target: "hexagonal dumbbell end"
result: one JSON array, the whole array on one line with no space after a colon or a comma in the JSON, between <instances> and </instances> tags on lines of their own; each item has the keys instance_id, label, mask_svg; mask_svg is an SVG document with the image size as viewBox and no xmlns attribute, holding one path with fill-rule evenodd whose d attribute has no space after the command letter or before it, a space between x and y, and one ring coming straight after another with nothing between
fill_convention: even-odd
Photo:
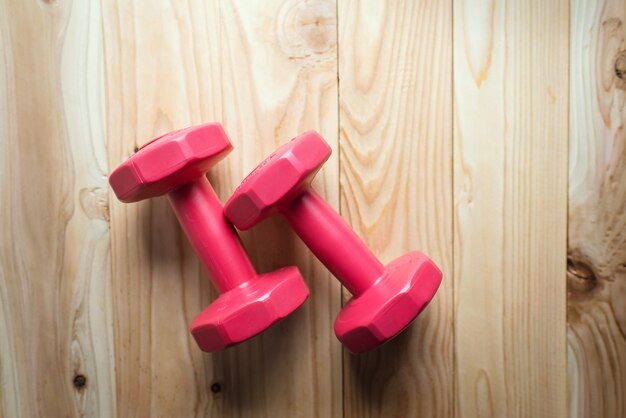
<instances>
[{"instance_id":1,"label":"hexagonal dumbbell end","mask_svg":"<svg viewBox=\"0 0 626 418\"><path fill-rule=\"evenodd\" d=\"M424 308L434 296L441 282L441 272L432 261L422 253L411 252L384 267L348 225L325 200L310 187L312 179L331 154L331 148L316 131L310 131L299 136L281 147L261 163L241 184L225 205L226 216L240 229L247 229L268 216L278 212L284 216L291 226L313 252L354 296L339 315L335 324L336 335L351 352L359 353L372 349L402 331Z\"/></svg>"},{"instance_id":2,"label":"hexagonal dumbbell end","mask_svg":"<svg viewBox=\"0 0 626 418\"><path fill-rule=\"evenodd\" d=\"M258 334L289 315L307 300L309 291L296 267L288 267L261 276L245 285L240 286L221 295L216 300L193 319L190 330L199 346L205 351L216 351L246 340Z\"/></svg>"},{"instance_id":3,"label":"hexagonal dumbbell end","mask_svg":"<svg viewBox=\"0 0 626 418\"><path fill-rule=\"evenodd\" d=\"M226 133L219 123L211 123L187 128L170 132L154 139L143 145L134 154L111 173L109 181L118 199L123 202L130 203L166 194L172 190L204 176L213 166L231 152L233 147Z\"/></svg>"},{"instance_id":4,"label":"hexagonal dumbbell end","mask_svg":"<svg viewBox=\"0 0 626 418\"><path fill-rule=\"evenodd\" d=\"M175 131L157 138L142 147L110 175L110 183L118 198L126 203L166 194L188 238L221 295L195 318L191 325L191 332L201 349L205 351L216 351L251 338L293 312L308 298L309 292L297 268L289 267L258 276L249 260L234 229L226 219L220 201L206 178L205 173L232 150L232 145L220 124L208 124Z\"/></svg>"},{"instance_id":5,"label":"hexagonal dumbbell end","mask_svg":"<svg viewBox=\"0 0 626 418\"><path fill-rule=\"evenodd\" d=\"M226 204L224 208L226 215L237 228L245 230L277 212L309 188L311 181L331 154L332 150L316 131L308 131L279 148L256 167L242 182Z\"/></svg>"},{"instance_id":6,"label":"hexagonal dumbbell end","mask_svg":"<svg viewBox=\"0 0 626 418\"><path fill-rule=\"evenodd\" d=\"M368 351L376 347L397 335L411 323L423 310L428 304L438 289L442 275L437 266L426 256L420 252L415 251L406 254L393 261L385 267L383 275L366 291L350 300L344 307L336 319L334 326L335 333L339 340L353 353L360 353Z\"/></svg>"}]
</instances>

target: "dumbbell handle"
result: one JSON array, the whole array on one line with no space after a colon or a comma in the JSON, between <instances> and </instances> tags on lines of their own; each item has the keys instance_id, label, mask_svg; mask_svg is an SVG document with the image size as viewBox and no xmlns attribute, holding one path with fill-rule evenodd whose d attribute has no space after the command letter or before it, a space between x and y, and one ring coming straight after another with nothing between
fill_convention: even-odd
<instances>
[{"instance_id":1,"label":"dumbbell handle","mask_svg":"<svg viewBox=\"0 0 626 418\"><path fill-rule=\"evenodd\" d=\"M384 267L341 216L314 190L309 188L282 209L282 213L294 230L317 257L341 282L353 295L358 296L370 287L384 273Z\"/></svg>"},{"instance_id":2,"label":"dumbbell handle","mask_svg":"<svg viewBox=\"0 0 626 418\"><path fill-rule=\"evenodd\" d=\"M215 286L221 294L250 280L256 273L232 225L226 220L220 200L206 177L202 177L170 192L168 198L181 225L199 258L212 277Z\"/></svg>"}]
</instances>

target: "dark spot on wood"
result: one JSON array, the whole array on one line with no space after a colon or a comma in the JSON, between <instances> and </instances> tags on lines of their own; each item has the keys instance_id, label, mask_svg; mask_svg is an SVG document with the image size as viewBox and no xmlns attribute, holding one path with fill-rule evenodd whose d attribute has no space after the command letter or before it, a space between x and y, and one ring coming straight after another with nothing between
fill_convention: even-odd
<instances>
[{"instance_id":1,"label":"dark spot on wood","mask_svg":"<svg viewBox=\"0 0 626 418\"><path fill-rule=\"evenodd\" d=\"M85 376L81 374L79 374L74 377L73 382L74 387L78 390L82 389L86 386L87 380Z\"/></svg>"},{"instance_id":2,"label":"dark spot on wood","mask_svg":"<svg viewBox=\"0 0 626 418\"><path fill-rule=\"evenodd\" d=\"M222 389L221 384L216 382L217 383L213 383L210 388L211 390L214 394L220 393Z\"/></svg>"},{"instance_id":3,"label":"dark spot on wood","mask_svg":"<svg viewBox=\"0 0 626 418\"><path fill-rule=\"evenodd\" d=\"M620 51L617 55L615 61L615 73L617 77L624 81L626 81L626 51Z\"/></svg>"},{"instance_id":4,"label":"dark spot on wood","mask_svg":"<svg viewBox=\"0 0 626 418\"><path fill-rule=\"evenodd\" d=\"M567 263L567 319L570 324L581 321L581 314L587 310L587 304L594 301L597 297L601 297L602 291L606 284L606 278L599 276L598 272L589 258L577 250L570 250L568 254Z\"/></svg>"},{"instance_id":5,"label":"dark spot on wood","mask_svg":"<svg viewBox=\"0 0 626 418\"><path fill-rule=\"evenodd\" d=\"M139 149L136 145L133 150L135 154L137 152L138 152Z\"/></svg>"},{"instance_id":6,"label":"dark spot on wood","mask_svg":"<svg viewBox=\"0 0 626 418\"><path fill-rule=\"evenodd\" d=\"M598 284L597 277L590 265L580 260L570 257L567 259L567 276L568 292L579 293L585 293L592 292Z\"/></svg>"}]
</instances>

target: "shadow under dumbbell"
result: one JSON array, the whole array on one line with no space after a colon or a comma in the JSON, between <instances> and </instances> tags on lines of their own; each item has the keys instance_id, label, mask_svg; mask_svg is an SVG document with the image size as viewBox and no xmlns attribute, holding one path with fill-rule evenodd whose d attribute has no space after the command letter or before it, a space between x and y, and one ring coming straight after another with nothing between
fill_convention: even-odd
<instances>
[{"instance_id":1,"label":"shadow under dumbbell","mask_svg":"<svg viewBox=\"0 0 626 418\"><path fill-rule=\"evenodd\" d=\"M411 338L415 332L414 327L418 324L413 324L398 335L380 346L366 353L360 354L355 354L351 353L346 350L345 360L347 365L347 369L351 372L351 377L356 380L354 383L362 387L371 386L372 384L385 386L383 381L370 382L360 379L366 369L371 369L378 363L385 366L377 373L377 377L392 378L394 373L400 366L406 362L406 358L402 358L409 354ZM364 386L360 383L368 383Z\"/></svg>"},{"instance_id":2,"label":"shadow under dumbbell","mask_svg":"<svg viewBox=\"0 0 626 418\"><path fill-rule=\"evenodd\" d=\"M158 197L136 204L138 212L136 221L138 253L141 260L129 260L142 266L137 271L142 276L129 279L143 282L138 284L143 290L140 297L150 299L145 307L153 307L151 317L159 323L155 330L168 329L170 333L159 332L155 337L164 337L158 344L174 344L177 339L189 336L188 328L191 320L217 297L218 293L210 281L208 275L190 244L177 219L166 197Z\"/></svg>"},{"instance_id":3,"label":"shadow under dumbbell","mask_svg":"<svg viewBox=\"0 0 626 418\"><path fill-rule=\"evenodd\" d=\"M365 354L355 355L347 353L344 357L344 387L355 393L346 393L346 399L353 399L357 401L347 403L345 407L353 416L408 416L415 411L427 412L420 405L430 409L439 403L437 399L433 399L437 376L433 374L437 366L427 362L429 346L424 343L425 327L429 326L428 322L429 315L423 315L396 337L383 345Z\"/></svg>"},{"instance_id":4,"label":"shadow under dumbbell","mask_svg":"<svg viewBox=\"0 0 626 418\"><path fill-rule=\"evenodd\" d=\"M278 218L272 218L260 223L254 228L247 231L238 231L251 260L260 273L272 271L290 265L298 265L299 260L295 245L295 241L298 239L285 222Z\"/></svg>"},{"instance_id":5,"label":"shadow under dumbbell","mask_svg":"<svg viewBox=\"0 0 626 418\"><path fill-rule=\"evenodd\" d=\"M405 406L401 404L408 397L414 397L413 388L409 387L403 387L406 381L400 374L407 370L407 363L411 360L410 343L414 331L411 327L383 345L367 353L356 355L346 352L344 356L344 386L357 393L347 395L353 399L358 399L358 401L346 406L346 408L363 408L358 410L354 410L352 415L361 416L378 415L403 416L400 412ZM408 393L398 396L401 391Z\"/></svg>"},{"instance_id":6,"label":"shadow under dumbbell","mask_svg":"<svg viewBox=\"0 0 626 418\"><path fill-rule=\"evenodd\" d=\"M223 371L221 394L223 411L226 416L272 416L278 414L286 403L297 402L296 399L284 398L291 393L298 372L293 368L303 341L297 341L299 324L305 315L301 309L293 314L257 336L243 343L221 352L211 354L214 368Z\"/></svg>"}]
</instances>

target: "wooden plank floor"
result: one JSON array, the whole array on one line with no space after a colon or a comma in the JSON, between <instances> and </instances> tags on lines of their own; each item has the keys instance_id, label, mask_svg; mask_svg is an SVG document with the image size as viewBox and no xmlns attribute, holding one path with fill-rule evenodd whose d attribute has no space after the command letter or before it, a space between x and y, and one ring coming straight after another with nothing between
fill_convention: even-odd
<instances>
[{"instance_id":1,"label":"wooden plank floor","mask_svg":"<svg viewBox=\"0 0 626 418\"><path fill-rule=\"evenodd\" d=\"M443 270L445 278L435 300L413 326L400 337L372 352L359 356L344 354L344 408L346 417L407 416L431 417L452 416L454 404L453 355L452 204L452 119L451 73L452 69L452 5L445 2L406 2L396 5L389 2L340 0L339 4L340 156L342 213L384 263L414 248L427 252Z\"/></svg>"},{"instance_id":2,"label":"wooden plank floor","mask_svg":"<svg viewBox=\"0 0 626 418\"><path fill-rule=\"evenodd\" d=\"M319 417L626 417L626 66L626 3L622 0L491 1L258 0L0 1L0 417L114 416ZM144 143L166 131L208 121L222 121L236 149L208 175L223 201L263 157L301 131L317 128L334 149L315 185L385 263L411 249L425 250L444 270L444 283L428 309L398 338L368 354L355 356L343 351L331 327L348 295L281 220L272 219L240 235L256 268L262 272L297 264L311 289L311 299L291 317L249 342L214 355L200 352L187 331L188 323L217 295L163 197L131 205L119 203L108 187L108 173Z\"/></svg>"},{"instance_id":3,"label":"wooden plank floor","mask_svg":"<svg viewBox=\"0 0 626 418\"><path fill-rule=\"evenodd\" d=\"M626 27L626 2L616 0L591 2L572 0L570 54L571 79L570 84L570 145L568 253L567 287L568 291L568 360L570 403L570 415L574 417L626 417L626 128Z\"/></svg>"},{"instance_id":4,"label":"wooden plank floor","mask_svg":"<svg viewBox=\"0 0 626 418\"><path fill-rule=\"evenodd\" d=\"M566 414L565 297L567 202L567 124L568 102L568 2L561 0L552 2L500 1L490 4L478 1L459 1L455 3L454 93L455 99L454 161L455 231L455 343L458 416L531 417L560 417Z\"/></svg>"}]
</instances>

